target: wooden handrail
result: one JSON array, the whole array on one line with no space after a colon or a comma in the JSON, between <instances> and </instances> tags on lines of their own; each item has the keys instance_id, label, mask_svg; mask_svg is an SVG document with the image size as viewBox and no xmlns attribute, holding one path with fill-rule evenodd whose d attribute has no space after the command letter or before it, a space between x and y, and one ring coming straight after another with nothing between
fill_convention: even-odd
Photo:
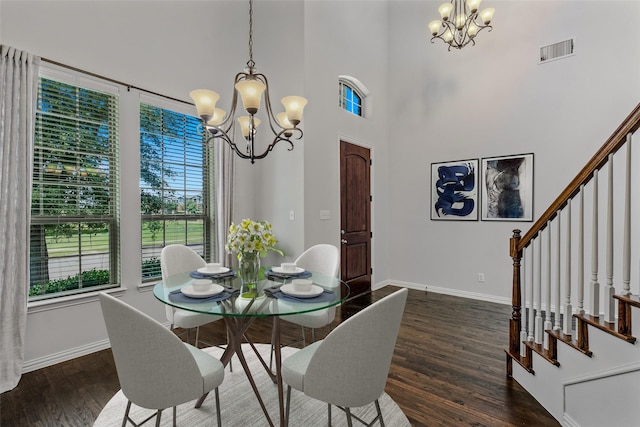
<instances>
[{"instance_id":1,"label":"wooden handrail","mask_svg":"<svg viewBox=\"0 0 640 427\"><path fill-rule=\"evenodd\" d=\"M547 223L557 215L558 210L560 210L566 205L567 201L573 197L580 191L580 187L590 181L595 171L600 169L607 163L609 154L615 153L626 141L627 134L633 133L640 128L640 102L635 108L613 133L609 138L577 175L533 225L521 239L517 243L516 251L519 251L528 246L533 238L546 227Z\"/></svg>"}]
</instances>

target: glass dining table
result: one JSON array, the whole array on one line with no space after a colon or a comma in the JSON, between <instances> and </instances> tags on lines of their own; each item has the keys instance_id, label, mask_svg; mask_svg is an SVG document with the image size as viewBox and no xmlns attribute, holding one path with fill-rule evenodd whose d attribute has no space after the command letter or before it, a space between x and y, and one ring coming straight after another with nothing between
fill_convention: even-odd
<instances>
[{"instance_id":1,"label":"glass dining table","mask_svg":"<svg viewBox=\"0 0 640 427\"><path fill-rule=\"evenodd\" d=\"M204 274L196 271L173 275L157 283L153 289L154 296L163 303L177 308L194 312L222 316L228 333L228 344L219 360L226 366L234 354L238 357L260 405L270 426L274 425L256 385L244 355L242 347L243 342L248 343L253 349L267 373L277 385L278 393L280 426L286 425L284 409L284 390L281 374L280 318L292 315L324 310L339 305L349 297L349 286L336 278L313 272L305 271L292 274L281 272L277 269L267 269L258 283L256 293L241 293L241 282L234 270L219 274ZM272 338L274 351L275 374L262 358L253 343L245 337L245 332L256 319L267 317L273 320ZM193 280L203 278L212 279L214 291L210 292L198 292L193 289ZM300 291L295 289L291 282L297 278L310 279L313 283L312 290ZM196 408L200 407L207 395L200 398L196 404Z\"/></svg>"}]
</instances>

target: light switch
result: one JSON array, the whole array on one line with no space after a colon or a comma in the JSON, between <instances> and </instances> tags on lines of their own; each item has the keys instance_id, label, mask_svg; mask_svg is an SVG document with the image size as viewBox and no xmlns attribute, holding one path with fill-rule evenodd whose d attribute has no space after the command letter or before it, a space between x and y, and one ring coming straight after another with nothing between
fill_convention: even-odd
<instances>
[{"instance_id":1,"label":"light switch","mask_svg":"<svg viewBox=\"0 0 640 427\"><path fill-rule=\"evenodd\" d=\"M295 214L294 210L290 210L289 217L290 220L295 220Z\"/></svg>"}]
</instances>

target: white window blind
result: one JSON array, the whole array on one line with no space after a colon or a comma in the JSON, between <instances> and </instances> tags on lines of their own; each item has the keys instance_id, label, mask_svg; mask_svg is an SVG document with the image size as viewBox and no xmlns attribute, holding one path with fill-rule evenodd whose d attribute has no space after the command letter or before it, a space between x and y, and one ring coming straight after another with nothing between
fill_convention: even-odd
<instances>
[{"instance_id":1,"label":"white window blind","mask_svg":"<svg viewBox=\"0 0 640 427\"><path fill-rule=\"evenodd\" d=\"M170 244L181 244L189 246L206 259L211 259L212 243L211 235L213 229L211 216L212 208L211 204L213 188L210 177L212 176L212 150L205 146L199 118L167 108L167 100L162 100L160 106L144 102L140 103L140 151L141 173L140 177L141 199L142 241L142 280L153 279L161 277L160 262L160 253L163 247Z\"/></svg>"},{"instance_id":2,"label":"white window blind","mask_svg":"<svg viewBox=\"0 0 640 427\"><path fill-rule=\"evenodd\" d=\"M108 93L53 79L41 77L39 85L34 152L31 220L30 300L102 288L118 282L119 265L118 250L118 96Z\"/></svg>"}]
</instances>

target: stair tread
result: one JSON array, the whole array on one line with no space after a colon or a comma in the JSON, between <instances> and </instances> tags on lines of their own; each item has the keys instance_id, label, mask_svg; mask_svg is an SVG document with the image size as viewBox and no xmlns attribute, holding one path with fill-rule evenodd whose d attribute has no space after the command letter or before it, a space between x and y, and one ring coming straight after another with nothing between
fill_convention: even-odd
<instances>
[{"instance_id":1,"label":"stair tread","mask_svg":"<svg viewBox=\"0 0 640 427\"><path fill-rule=\"evenodd\" d=\"M543 345L530 341L524 341L525 345L530 348L544 359L550 363L554 364L556 366L561 366L557 359L555 359L547 349L545 349Z\"/></svg>"},{"instance_id":2,"label":"stair tread","mask_svg":"<svg viewBox=\"0 0 640 427\"><path fill-rule=\"evenodd\" d=\"M635 343L636 338L632 336L619 333L615 323L607 322L601 317L598 317L587 314L574 314L573 316L578 319L580 319L593 326L616 337L626 341L630 343Z\"/></svg>"},{"instance_id":3,"label":"stair tread","mask_svg":"<svg viewBox=\"0 0 640 427\"><path fill-rule=\"evenodd\" d=\"M588 356L591 357L593 353L592 351L583 349L579 346L577 342L572 335L568 335L564 334L561 330L546 330L546 333L560 341Z\"/></svg>"}]
</instances>

